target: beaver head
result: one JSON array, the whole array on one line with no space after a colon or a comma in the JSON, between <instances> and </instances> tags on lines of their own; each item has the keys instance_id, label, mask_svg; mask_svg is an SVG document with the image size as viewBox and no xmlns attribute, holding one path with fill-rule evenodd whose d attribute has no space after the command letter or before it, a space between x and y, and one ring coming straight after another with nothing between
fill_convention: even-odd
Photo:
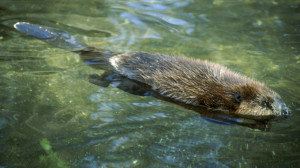
<instances>
[{"instance_id":1,"label":"beaver head","mask_svg":"<svg viewBox=\"0 0 300 168\"><path fill-rule=\"evenodd\" d=\"M289 115L289 111L286 105L278 94L265 86L261 83L254 81L248 81L248 85L243 85L233 86L232 91L232 98L231 98L234 102L234 107L235 111L234 112L235 114L251 118L251 117L255 116L256 119L264 119L278 117L285 117Z\"/></svg>"}]
</instances>

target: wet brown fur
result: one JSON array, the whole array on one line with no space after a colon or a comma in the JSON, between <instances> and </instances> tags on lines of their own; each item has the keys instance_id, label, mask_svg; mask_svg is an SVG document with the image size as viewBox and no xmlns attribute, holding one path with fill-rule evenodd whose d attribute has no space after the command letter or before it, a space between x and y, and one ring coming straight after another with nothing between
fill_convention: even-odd
<instances>
[{"instance_id":1,"label":"wet brown fur","mask_svg":"<svg viewBox=\"0 0 300 168\"><path fill-rule=\"evenodd\" d=\"M109 61L115 71L129 78L149 85L162 96L168 97L177 101L196 106L205 106L210 108L223 110L233 114L250 118L263 119L281 115L280 109L273 109L273 105L266 108L261 105L263 101L270 101L266 103L271 103L277 99L281 100L279 95L261 83L231 71L225 67L211 62L179 57L157 54L152 54L141 52L132 52L128 53L120 54L110 58ZM235 98L236 92L241 95L242 102L237 102Z\"/></svg>"}]
</instances>

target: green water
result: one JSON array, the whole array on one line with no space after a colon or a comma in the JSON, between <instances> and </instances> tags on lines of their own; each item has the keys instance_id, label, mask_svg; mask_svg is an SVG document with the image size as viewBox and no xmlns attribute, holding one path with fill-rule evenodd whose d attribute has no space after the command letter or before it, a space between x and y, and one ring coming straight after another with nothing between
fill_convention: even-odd
<instances>
[{"instance_id":1,"label":"green water","mask_svg":"<svg viewBox=\"0 0 300 168\"><path fill-rule=\"evenodd\" d=\"M49 1L36 0L24 1L1 0L0 5L0 161L0 168L17 167L188 167L300 167L300 50L300 0L270 0L259 1L253 0L186 0L146 0L118 1L114 0L82 1L77 0ZM88 82L89 75L104 73L88 66L81 61L79 55L59 49L15 31L12 25L19 20L58 28L70 32L93 46L121 52L128 51L147 51L209 60L227 66L231 69L266 83L271 88L278 92L294 114L285 120L273 121L270 131L266 132L236 125L229 125L212 122L194 111L188 110L180 106L151 97L145 97L129 94L113 86L101 87Z\"/></svg>"}]
</instances>

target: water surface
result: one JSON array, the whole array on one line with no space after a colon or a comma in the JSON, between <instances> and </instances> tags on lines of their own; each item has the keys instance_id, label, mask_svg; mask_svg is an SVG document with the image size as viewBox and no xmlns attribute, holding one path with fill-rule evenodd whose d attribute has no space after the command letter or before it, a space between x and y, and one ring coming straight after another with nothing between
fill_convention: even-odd
<instances>
[{"instance_id":1,"label":"water surface","mask_svg":"<svg viewBox=\"0 0 300 168\"><path fill-rule=\"evenodd\" d=\"M261 1L237 0L227 1L223 0L203 1L164 0L94 1L65 0L57 2L36 0L24 1L0 1L0 148L0 167L160 167L300 167L300 102L300 21L300 1L268 0ZM52 47L42 42L13 30L13 24L19 20L57 28L71 33L82 39L90 45L119 52L132 51L160 52L166 54L210 60L226 66L233 70L263 82L280 94L293 113L291 118L272 122L271 128L268 132L232 124L223 124L214 122L194 111L148 96L139 96L127 93L113 86L101 87L90 83L88 79L91 74L102 74L103 71L94 69L81 61L79 56L73 53Z\"/></svg>"}]
</instances>

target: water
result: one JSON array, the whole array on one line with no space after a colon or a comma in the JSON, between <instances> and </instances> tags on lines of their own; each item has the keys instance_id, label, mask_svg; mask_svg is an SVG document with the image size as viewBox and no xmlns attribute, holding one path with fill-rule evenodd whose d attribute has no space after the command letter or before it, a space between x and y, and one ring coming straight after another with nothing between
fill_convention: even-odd
<instances>
[{"instance_id":1,"label":"water","mask_svg":"<svg viewBox=\"0 0 300 168\"><path fill-rule=\"evenodd\" d=\"M300 106L299 102L300 94L300 22L300 1L267 1L232 0L194 1L168 0L160 1L151 0L113 1L62 1L56 2L31 0L26 2L0 1L0 117L0 167L160 167L300 167ZM174 55L205 59L227 66L233 70L262 81L281 95L293 114L291 118L272 122L271 130L267 132L236 125L215 123L195 112L174 104L151 97L143 97L127 93L112 86L102 87L90 83L88 79L90 75L104 73L83 63L78 55L70 52L52 47L42 42L15 31L12 26L17 21L25 21L59 28L77 36L92 46L121 52L128 51L138 51L157 52Z\"/></svg>"}]
</instances>

